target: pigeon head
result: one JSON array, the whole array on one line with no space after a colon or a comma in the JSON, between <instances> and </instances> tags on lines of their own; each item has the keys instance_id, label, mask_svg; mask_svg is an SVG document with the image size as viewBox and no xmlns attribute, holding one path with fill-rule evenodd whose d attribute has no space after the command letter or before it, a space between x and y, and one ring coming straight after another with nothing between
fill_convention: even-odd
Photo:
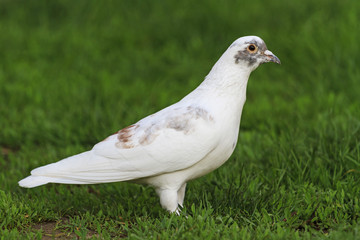
<instances>
[{"instance_id":1,"label":"pigeon head","mask_svg":"<svg viewBox=\"0 0 360 240\"><path fill-rule=\"evenodd\" d=\"M232 55L234 63L243 67L248 67L252 70L256 69L260 64L268 62L274 62L280 64L279 58L275 56L272 52L268 50L264 41L260 38L256 36L245 36L247 37L242 37L233 42L233 44L228 48L227 52Z\"/></svg>"}]
</instances>

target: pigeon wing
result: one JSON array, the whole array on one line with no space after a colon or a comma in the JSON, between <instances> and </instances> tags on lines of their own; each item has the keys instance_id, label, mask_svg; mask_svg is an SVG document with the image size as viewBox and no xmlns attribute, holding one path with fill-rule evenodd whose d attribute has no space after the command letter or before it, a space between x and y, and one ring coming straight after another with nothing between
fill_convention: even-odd
<instances>
[{"instance_id":1,"label":"pigeon wing","mask_svg":"<svg viewBox=\"0 0 360 240\"><path fill-rule=\"evenodd\" d=\"M76 155L46 166L32 170L32 175L50 177L58 180L50 182L75 183L85 184L94 183L100 183L132 180L177 171L188 168L200 161L216 147L217 143L213 128L214 120L208 112L200 108L193 107L165 109L155 114L149 116L130 126L123 129L94 146L92 150L87 152Z\"/></svg>"}]
</instances>

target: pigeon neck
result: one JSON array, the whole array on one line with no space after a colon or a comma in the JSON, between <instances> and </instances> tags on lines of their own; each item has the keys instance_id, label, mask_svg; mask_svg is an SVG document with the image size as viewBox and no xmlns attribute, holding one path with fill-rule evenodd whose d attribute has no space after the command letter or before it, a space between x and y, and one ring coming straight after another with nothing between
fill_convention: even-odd
<instances>
[{"instance_id":1,"label":"pigeon neck","mask_svg":"<svg viewBox=\"0 0 360 240\"><path fill-rule=\"evenodd\" d=\"M244 67L237 65L225 63L218 61L213 67L205 79L198 88L200 90L208 90L218 92L219 94L223 93L229 95L233 93L237 95L246 90L248 79L252 70L247 67Z\"/></svg>"}]
</instances>

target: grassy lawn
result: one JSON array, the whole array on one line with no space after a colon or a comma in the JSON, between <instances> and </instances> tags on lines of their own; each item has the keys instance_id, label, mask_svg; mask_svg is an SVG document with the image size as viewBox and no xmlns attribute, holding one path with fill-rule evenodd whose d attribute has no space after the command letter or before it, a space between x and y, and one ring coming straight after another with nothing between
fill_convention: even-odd
<instances>
[{"instance_id":1,"label":"grassy lawn","mask_svg":"<svg viewBox=\"0 0 360 240\"><path fill-rule=\"evenodd\" d=\"M0 239L122 239L360 239L360 1L345 0L333 1L322 0L274 1L96 1L17 1L3 0L0 6ZM226 164L214 172L188 184L183 215L179 216L171 215L161 208L158 197L152 188L126 183L116 183L84 186L51 184L32 189L22 189L16 184L34 168L89 149L95 144L114 132L177 101L198 86L212 66L229 45L237 38L246 35L258 35L264 39L269 49L281 59L282 65L270 64L262 65L250 77L238 144L233 155Z\"/></svg>"}]
</instances>

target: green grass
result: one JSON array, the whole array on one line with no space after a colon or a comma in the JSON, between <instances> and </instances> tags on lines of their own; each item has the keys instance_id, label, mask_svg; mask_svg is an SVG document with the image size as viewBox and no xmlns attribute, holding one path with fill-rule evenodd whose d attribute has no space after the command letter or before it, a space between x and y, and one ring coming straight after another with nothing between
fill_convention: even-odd
<instances>
[{"instance_id":1,"label":"green grass","mask_svg":"<svg viewBox=\"0 0 360 240\"><path fill-rule=\"evenodd\" d=\"M190 239L360 239L360 43L360 2L348 0L330 1L205 1L9 1L0 2L0 239L76 238ZM268 48L281 59L282 65L264 64L251 75L248 87L247 102L244 109L238 145L229 161L215 172L189 183L186 194L184 214L180 216L171 215L161 208L154 189L127 183L118 183L84 186L51 184L33 189L22 189L16 184L34 168L86 150L112 133L180 99L197 86L230 43L237 38L246 35L258 35L266 41Z\"/></svg>"}]
</instances>

